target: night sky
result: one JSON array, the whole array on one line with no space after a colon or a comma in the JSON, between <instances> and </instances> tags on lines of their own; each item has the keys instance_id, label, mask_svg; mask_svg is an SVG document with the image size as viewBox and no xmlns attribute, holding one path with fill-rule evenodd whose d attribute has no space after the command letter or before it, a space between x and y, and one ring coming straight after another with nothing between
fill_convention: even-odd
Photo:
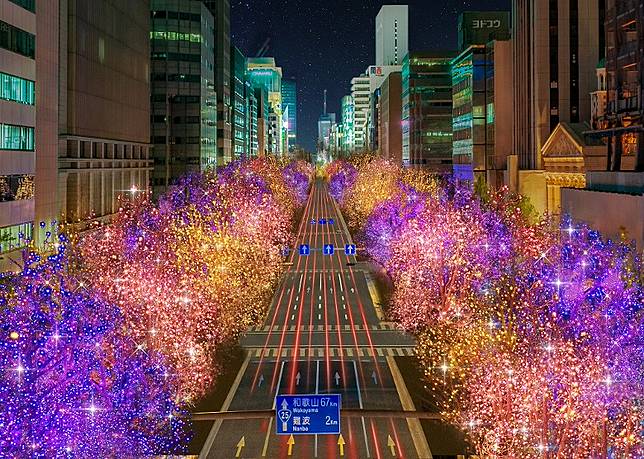
<instances>
[{"instance_id":1,"label":"night sky","mask_svg":"<svg viewBox=\"0 0 644 459\"><path fill-rule=\"evenodd\" d=\"M317 121L323 110L323 90L328 89L329 111L338 113L340 97L350 93L350 79L365 71L375 60L375 18L382 4L408 4L410 8L409 50L456 49L457 16L462 10L510 10L510 0L392 0L388 1L372 0L231 0L232 41L248 56L255 56L265 42L269 40L267 56L275 57L285 76L296 78L298 86L298 128L299 144L314 152L317 133Z\"/></svg>"}]
</instances>

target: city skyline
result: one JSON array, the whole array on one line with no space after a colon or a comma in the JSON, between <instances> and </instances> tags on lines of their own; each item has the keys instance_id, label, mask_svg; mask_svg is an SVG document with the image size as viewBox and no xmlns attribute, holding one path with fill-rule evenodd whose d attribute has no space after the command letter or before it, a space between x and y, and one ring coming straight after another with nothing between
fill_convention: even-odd
<instances>
[{"instance_id":1,"label":"city skyline","mask_svg":"<svg viewBox=\"0 0 644 459\"><path fill-rule=\"evenodd\" d=\"M350 2L338 0L319 2L297 0L252 2L245 0L231 1L231 26L232 40L249 58L267 46L266 55L274 57L287 76L297 79L299 102L298 136L305 149L315 152L317 136L317 122L323 110L324 89L328 89L328 112L341 113L341 98L351 92L350 80L364 71L376 61L375 36L376 17L383 4L409 5L409 51L441 50L447 48L455 50L457 46L457 20L460 13L467 10L510 10L511 4L510 0L457 1L453 0L442 0L432 1L432 8L427 8L425 0ZM349 21L335 21L339 13L344 17L351 17Z\"/></svg>"}]
</instances>

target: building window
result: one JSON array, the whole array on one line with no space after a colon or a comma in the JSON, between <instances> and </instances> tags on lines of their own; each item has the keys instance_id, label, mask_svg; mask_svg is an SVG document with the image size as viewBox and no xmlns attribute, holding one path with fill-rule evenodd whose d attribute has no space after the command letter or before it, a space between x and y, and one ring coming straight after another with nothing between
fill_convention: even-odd
<instances>
[{"instance_id":1,"label":"building window","mask_svg":"<svg viewBox=\"0 0 644 459\"><path fill-rule=\"evenodd\" d=\"M34 151L34 128L31 127L17 126L5 124L0 124L0 150L7 150Z\"/></svg>"},{"instance_id":2,"label":"building window","mask_svg":"<svg viewBox=\"0 0 644 459\"><path fill-rule=\"evenodd\" d=\"M2 21L0 21L0 47L27 57L35 58L35 36L32 34Z\"/></svg>"},{"instance_id":3,"label":"building window","mask_svg":"<svg viewBox=\"0 0 644 459\"><path fill-rule=\"evenodd\" d=\"M0 228L0 253L4 253L23 248L27 246L32 239L33 227L32 223L29 222L16 225Z\"/></svg>"},{"instance_id":4,"label":"building window","mask_svg":"<svg viewBox=\"0 0 644 459\"><path fill-rule=\"evenodd\" d=\"M0 202L24 200L32 199L34 196L34 175L4 175L0 177Z\"/></svg>"},{"instance_id":5,"label":"building window","mask_svg":"<svg viewBox=\"0 0 644 459\"><path fill-rule=\"evenodd\" d=\"M196 43L201 43L202 39L200 34L189 33L185 33L170 31L150 31L150 38L159 40L182 41L186 41Z\"/></svg>"},{"instance_id":6,"label":"building window","mask_svg":"<svg viewBox=\"0 0 644 459\"><path fill-rule=\"evenodd\" d=\"M0 99L2 99L30 105L34 105L35 101L35 85L33 81L27 80L0 72Z\"/></svg>"},{"instance_id":7,"label":"building window","mask_svg":"<svg viewBox=\"0 0 644 459\"><path fill-rule=\"evenodd\" d=\"M35 12L35 0L10 0L11 2L24 8L32 12Z\"/></svg>"}]
</instances>

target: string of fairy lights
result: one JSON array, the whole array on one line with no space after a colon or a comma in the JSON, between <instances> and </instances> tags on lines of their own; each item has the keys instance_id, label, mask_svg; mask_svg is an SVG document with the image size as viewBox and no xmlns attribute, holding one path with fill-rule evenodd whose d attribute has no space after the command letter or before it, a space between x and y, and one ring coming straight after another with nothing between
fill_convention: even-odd
<instances>
[{"instance_id":1,"label":"string of fairy lights","mask_svg":"<svg viewBox=\"0 0 644 459\"><path fill-rule=\"evenodd\" d=\"M644 457L644 290L642 286L642 263L635 248L625 241L607 241L589 227L564 218L558 226L551 220L532 221L526 201L506 191L477 193L453 180L401 168L384 160L364 156L330 163L326 171L330 191L339 203L369 256L384 267L395 285L390 308L390 317L418 337L417 353L429 384L445 417L466 432L473 447L482 458Z\"/></svg>"},{"instance_id":2,"label":"string of fairy lights","mask_svg":"<svg viewBox=\"0 0 644 459\"><path fill-rule=\"evenodd\" d=\"M305 202L314 170L304 162L283 163L259 159L231 164L217 173L192 174L183 178L155 204L144 193L132 193L132 199L124 201L113 223L71 240L61 235L54 245L56 253L43 259L33 248L25 253L24 269L0 276L0 451L14 457L142 457L183 452L191 434L186 408L208 392L218 374L217 350L263 316L282 269L284 248L293 245L295 212Z\"/></svg>"}]
</instances>

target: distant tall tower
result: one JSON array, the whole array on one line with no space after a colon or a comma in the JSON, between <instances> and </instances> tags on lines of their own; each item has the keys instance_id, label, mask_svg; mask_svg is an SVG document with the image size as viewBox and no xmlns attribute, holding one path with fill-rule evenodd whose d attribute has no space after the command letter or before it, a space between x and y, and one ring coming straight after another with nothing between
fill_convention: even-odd
<instances>
[{"instance_id":1,"label":"distant tall tower","mask_svg":"<svg viewBox=\"0 0 644 459\"><path fill-rule=\"evenodd\" d=\"M408 53L409 48L408 43L408 5L383 5L380 11L376 18L376 66L401 65L404 58Z\"/></svg>"},{"instance_id":2,"label":"distant tall tower","mask_svg":"<svg viewBox=\"0 0 644 459\"><path fill-rule=\"evenodd\" d=\"M325 88L324 93L324 105L323 114L326 114L327 112L327 91Z\"/></svg>"}]
</instances>

